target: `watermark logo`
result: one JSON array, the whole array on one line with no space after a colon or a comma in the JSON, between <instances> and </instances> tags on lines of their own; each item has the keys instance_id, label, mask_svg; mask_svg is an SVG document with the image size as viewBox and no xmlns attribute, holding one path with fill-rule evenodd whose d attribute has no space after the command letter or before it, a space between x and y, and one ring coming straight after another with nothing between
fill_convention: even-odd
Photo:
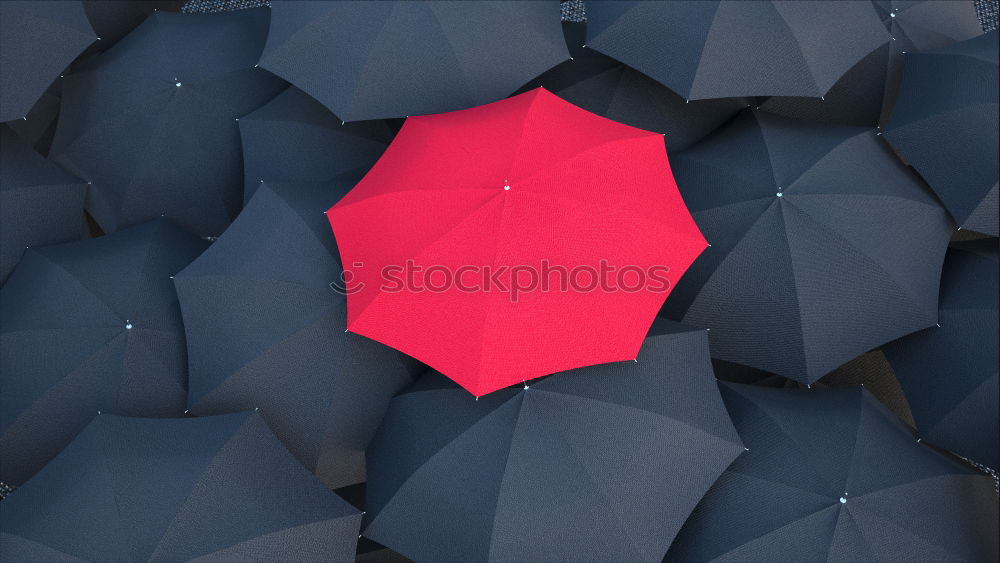
<instances>
[{"instance_id":1,"label":"watermark logo","mask_svg":"<svg viewBox=\"0 0 1000 563\"><path fill-rule=\"evenodd\" d=\"M542 260L535 264L503 265L498 266L469 264L458 266L432 265L424 266L409 260L402 264L381 266L378 278L378 291L386 293L444 293L456 291L463 293L504 293L512 303L517 303L525 294L561 292L585 293L600 292L608 293L669 292L671 285L669 278L670 268L664 265L642 267L635 265L618 266L601 259L595 266L587 264L570 267ZM331 290L343 295L350 295L363 291L367 285L358 274L366 265L362 262L355 262L342 272L340 279L330 283Z\"/></svg>"}]
</instances>

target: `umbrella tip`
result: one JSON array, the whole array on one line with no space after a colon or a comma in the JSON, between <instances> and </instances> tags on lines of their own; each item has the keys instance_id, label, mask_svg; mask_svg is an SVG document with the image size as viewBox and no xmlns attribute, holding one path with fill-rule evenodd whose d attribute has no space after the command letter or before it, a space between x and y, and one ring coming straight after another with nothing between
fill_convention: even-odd
<instances>
[{"instance_id":1,"label":"umbrella tip","mask_svg":"<svg viewBox=\"0 0 1000 563\"><path fill-rule=\"evenodd\" d=\"M638 359L636 358L632 360L636 363L638 363Z\"/></svg>"},{"instance_id":2,"label":"umbrella tip","mask_svg":"<svg viewBox=\"0 0 1000 563\"><path fill-rule=\"evenodd\" d=\"M186 410L183 411L184 414L190 414L190 411L186 409Z\"/></svg>"}]
</instances>

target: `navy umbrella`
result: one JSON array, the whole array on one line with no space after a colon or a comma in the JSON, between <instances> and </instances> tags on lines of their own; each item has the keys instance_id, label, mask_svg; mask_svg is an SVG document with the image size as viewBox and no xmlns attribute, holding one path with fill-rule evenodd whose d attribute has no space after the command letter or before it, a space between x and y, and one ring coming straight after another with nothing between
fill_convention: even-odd
<instances>
[{"instance_id":1,"label":"navy umbrella","mask_svg":"<svg viewBox=\"0 0 1000 563\"><path fill-rule=\"evenodd\" d=\"M709 361L705 332L660 319L654 324L636 360L576 369L476 398L434 371L396 397L370 449L364 536L418 561L660 561L680 526L720 473L744 450L725 413Z\"/></svg>"},{"instance_id":2,"label":"navy umbrella","mask_svg":"<svg viewBox=\"0 0 1000 563\"><path fill-rule=\"evenodd\" d=\"M64 447L99 409L138 416L179 416L183 414L186 385L185 349L179 309L169 276L181 269L202 251L207 243L161 219L105 237L28 250L0 293L0 431L0 480L17 485L23 483Z\"/></svg>"},{"instance_id":3,"label":"navy umbrella","mask_svg":"<svg viewBox=\"0 0 1000 563\"><path fill-rule=\"evenodd\" d=\"M822 99L811 97L772 97L759 102L760 109L791 118L865 126L874 126L884 124L895 100L902 72L902 53L942 47L980 35L982 31L973 2L969 0L873 0L874 5L891 36L881 47L876 48L856 64L835 83Z\"/></svg>"},{"instance_id":4,"label":"navy umbrella","mask_svg":"<svg viewBox=\"0 0 1000 563\"><path fill-rule=\"evenodd\" d=\"M350 184L285 184L263 183L235 223L199 258L175 277L187 336L190 371L188 403L192 414L216 414L257 407L291 452L332 489L365 481L365 450L393 394L409 383L419 364L388 347L346 331L346 298L334 288L342 281L336 245L324 212L350 188Z\"/></svg>"},{"instance_id":5,"label":"navy umbrella","mask_svg":"<svg viewBox=\"0 0 1000 563\"><path fill-rule=\"evenodd\" d=\"M388 123L382 120L368 121L345 124L322 105L296 87L290 87L267 104L240 119L239 126L242 143L245 181L244 192L244 203L249 202L261 181L323 182L344 175L362 177L380 156L392 139L393 132Z\"/></svg>"},{"instance_id":6,"label":"navy umbrella","mask_svg":"<svg viewBox=\"0 0 1000 563\"><path fill-rule=\"evenodd\" d=\"M1000 429L998 421L998 267L994 238L992 258L954 248L949 250L945 263L939 307L939 325L902 338L885 346L883 350L904 390L921 437L931 443L995 468L1000 467L997 439Z\"/></svg>"},{"instance_id":7,"label":"navy umbrella","mask_svg":"<svg viewBox=\"0 0 1000 563\"><path fill-rule=\"evenodd\" d=\"M659 81L686 99L779 95L821 97L857 62L888 39L888 34L871 2L831 0L796 2L764 0L695 0L666 2L645 0L623 2L615 0L587 0L587 45L628 65Z\"/></svg>"},{"instance_id":8,"label":"navy umbrella","mask_svg":"<svg viewBox=\"0 0 1000 563\"><path fill-rule=\"evenodd\" d=\"M105 232L164 215L199 236L218 236L242 208L243 173L239 134L235 119L259 107L286 87L284 82L254 66L265 39L270 11L264 8L214 14L182 14L157 11L116 46L82 63L63 79L62 110L49 157L92 184L86 208Z\"/></svg>"},{"instance_id":9,"label":"navy umbrella","mask_svg":"<svg viewBox=\"0 0 1000 563\"><path fill-rule=\"evenodd\" d=\"M560 28L560 9L557 0L482 0L471 2L425 1L345 2L324 0L274 0L271 30L259 65L284 78L324 104L343 120L351 121L446 112L488 103L510 95L521 85L569 57Z\"/></svg>"},{"instance_id":10,"label":"navy umbrella","mask_svg":"<svg viewBox=\"0 0 1000 563\"><path fill-rule=\"evenodd\" d=\"M98 38L88 20L80 0L3 0L0 4L0 122L23 118L50 85L76 57Z\"/></svg>"},{"instance_id":11,"label":"navy umbrella","mask_svg":"<svg viewBox=\"0 0 1000 563\"><path fill-rule=\"evenodd\" d=\"M943 48L906 55L900 94L886 127L885 136L892 145L927 181L958 223L964 228L994 236L998 235L998 123L998 32L993 32Z\"/></svg>"},{"instance_id":12,"label":"navy umbrella","mask_svg":"<svg viewBox=\"0 0 1000 563\"><path fill-rule=\"evenodd\" d=\"M701 100L689 103L668 88L637 71L591 49L574 49L573 42L585 24L564 24L573 59L565 62L546 72L520 90L525 91L542 86L564 99L589 111L616 121L647 130L663 133L668 153L686 148L702 138L750 104L744 99Z\"/></svg>"},{"instance_id":13,"label":"navy umbrella","mask_svg":"<svg viewBox=\"0 0 1000 563\"><path fill-rule=\"evenodd\" d=\"M4 500L0 514L0 546L5 560L60 562L98 561L113 562L154 561L263 561L353 561L361 513L324 487L287 452L259 416L252 411L215 417L176 419L131 418L101 413L39 474Z\"/></svg>"},{"instance_id":14,"label":"navy umbrella","mask_svg":"<svg viewBox=\"0 0 1000 563\"><path fill-rule=\"evenodd\" d=\"M83 207L87 184L46 160L18 137L10 128L0 124L0 285L4 282L17 264L26 247L63 242L80 238L84 223Z\"/></svg>"},{"instance_id":15,"label":"navy umbrella","mask_svg":"<svg viewBox=\"0 0 1000 563\"><path fill-rule=\"evenodd\" d=\"M915 174L898 161L872 129L794 122L760 112L747 111L721 130L690 149L671 155L671 166L681 192L698 225L711 245L680 280L665 304L668 315L710 330L713 357L761 369L810 384L853 357L901 336L936 324L940 268L953 227L944 211Z\"/></svg>"},{"instance_id":16,"label":"navy umbrella","mask_svg":"<svg viewBox=\"0 0 1000 563\"><path fill-rule=\"evenodd\" d=\"M748 450L718 480L687 521L667 555L667 561L699 562L706 561L995 561L997 557L997 502L993 479L920 443L908 429L861 387L832 390L792 390L720 383L727 408Z\"/></svg>"}]
</instances>

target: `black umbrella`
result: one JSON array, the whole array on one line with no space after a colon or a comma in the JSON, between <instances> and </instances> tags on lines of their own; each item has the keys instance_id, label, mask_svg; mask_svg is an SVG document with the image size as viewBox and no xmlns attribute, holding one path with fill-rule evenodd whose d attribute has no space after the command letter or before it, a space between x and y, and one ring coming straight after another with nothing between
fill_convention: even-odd
<instances>
[{"instance_id":1,"label":"black umbrella","mask_svg":"<svg viewBox=\"0 0 1000 563\"><path fill-rule=\"evenodd\" d=\"M175 419L132 418L105 414L97 415L67 448L30 481L4 500L0 514L0 540L5 561L94 561L117 562L152 561L353 561L361 513L320 484L289 454L254 411L214 417Z\"/></svg>"},{"instance_id":2,"label":"black umbrella","mask_svg":"<svg viewBox=\"0 0 1000 563\"><path fill-rule=\"evenodd\" d=\"M982 31L973 2L964 0L874 0L874 5L891 36L884 45L874 50L857 63L834 84L822 99L811 97L772 97L759 102L760 109L791 118L865 126L875 126L884 123L896 97L902 70L902 56L904 52L937 48L980 35Z\"/></svg>"},{"instance_id":3,"label":"black umbrella","mask_svg":"<svg viewBox=\"0 0 1000 563\"><path fill-rule=\"evenodd\" d=\"M0 285L4 282L17 264L26 247L42 245L78 239L83 231L83 205L87 187L86 183L47 161L24 142L6 126L0 124Z\"/></svg>"},{"instance_id":4,"label":"black umbrella","mask_svg":"<svg viewBox=\"0 0 1000 563\"><path fill-rule=\"evenodd\" d=\"M243 171L239 134L235 119L253 110L281 91L284 82L253 66L264 42L270 12L265 8L215 14L184 14L156 11L130 35L110 49L78 65L76 72L63 78L62 109L50 156L70 171L92 183L86 208L106 233L162 215L201 236L218 236L238 213L242 202Z\"/></svg>"},{"instance_id":5,"label":"black umbrella","mask_svg":"<svg viewBox=\"0 0 1000 563\"><path fill-rule=\"evenodd\" d=\"M713 357L754 367L810 384L841 364L888 341L936 323L940 267L953 228L945 212L916 176L900 163L871 129L795 122L759 112L748 111L695 147L671 155L671 166L683 197L711 247L700 256L670 294L665 311L695 326L710 328Z\"/></svg>"},{"instance_id":6,"label":"black umbrella","mask_svg":"<svg viewBox=\"0 0 1000 563\"><path fill-rule=\"evenodd\" d=\"M931 443L995 468L999 467L997 438L1000 431L998 422L998 268L994 239L994 253L991 258L962 250L950 249L945 262L939 307L939 325L900 339L884 347L884 352L903 387L921 437Z\"/></svg>"},{"instance_id":7,"label":"black umbrella","mask_svg":"<svg viewBox=\"0 0 1000 563\"><path fill-rule=\"evenodd\" d=\"M664 84L688 100L746 96L823 96L838 79L862 58L889 38L871 2L824 0L790 2L765 0L647 1L587 0L587 45L627 64Z\"/></svg>"},{"instance_id":8,"label":"black umbrella","mask_svg":"<svg viewBox=\"0 0 1000 563\"><path fill-rule=\"evenodd\" d=\"M906 55L900 94L886 127L885 137L927 181L961 227L994 236L998 235L998 123L998 32L994 32L944 48Z\"/></svg>"},{"instance_id":9,"label":"black umbrella","mask_svg":"<svg viewBox=\"0 0 1000 563\"><path fill-rule=\"evenodd\" d=\"M745 99L702 100L689 103L666 87L637 71L591 49L582 49L578 52L572 47L583 24L564 24L573 59L565 62L546 72L520 90L526 91L542 86L564 99L589 111L619 122L643 129L663 133L668 153L686 148L704 137L748 105Z\"/></svg>"},{"instance_id":10,"label":"black umbrella","mask_svg":"<svg viewBox=\"0 0 1000 563\"><path fill-rule=\"evenodd\" d=\"M179 416L183 413L186 385L185 349L179 309L169 277L203 251L206 243L161 219L105 237L28 250L0 293L0 431L0 480L17 485L25 481L66 445L99 409L136 416Z\"/></svg>"},{"instance_id":11,"label":"black umbrella","mask_svg":"<svg viewBox=\"0 0 1000 563\"><path fill-rule=\"evenodd\" d=\"M346 331L346 296L330 287L342 280L336 245L324 212L350 188L350 184L263 184L235 223L203 255L175 277L186 329L190 370L188 403L192 414L215 414L256 407L294 455L332 489L366 480L364 452L393 394L411 381L418 364L393 349Z\"/></svg>"},{"instance_id":12,"label":"black umbrella","mask_svg":"<svg viewBox=\"0 0 1000 563\"><path fill-rule=\"evenodd\" d=\"M0 122L24 118L42 94L67 66L86 48L98 38L87 19L82 3L78 0L3 0L0 4Z\"/></svg>"},{"instance_id":13,"label":"black umbrella","mask_svg":"<svg viewBox=\"0 0 1000 563\"><path fill-rule=\"evenodd\" d=\"M667 555L669 561L699 562L704 561L995 561L997 557L997 500L992 479L920 443L907 428L861 387L832 390L793 390L720 383L725 403L740 434L749 448L711 488L685 525Z\"/></svg>"},{"instance_id":14,"label":"black umbrella","mask_svg":"<svg viewBox=\"0 0 1000 563\"><path fill-rule=\"evenodd\" d=\"M385 150L394 135L388 123L382 120L368 121L345 124L319 103L296 87L290 87L273 100L252 113L241 118L238 124L242 142L245 181L244 192L244 203L248 203L261 181L323 182L342 175L359 177L364 175Z\"/></svg>"},{"instance_id":15,"label":"black umbrella","mask_svg":"<svg viewBox=\"0 0 1000 563\"><path fill-rule=\"evenodd\" d=\"M636 360L576 369L476 398L434 371L394 399L388 414L369 450L370 464L364 535L418 561L660 561L675 534L703 494L743 448L723 408L709 362L705 332L661 320L655 322Z\"/></svg>"},{"instance_id":16,"label":"black umbrella","mask_svg":"<svg viewBox=\"0 0 1000 563\"><path fill-rule=\"evenodd\" d=\"M561 32L559 2L552 0L449 2L419 1L347 2L320 0L274 0L271 30L259 65L290 81L325 105L343 120L351 121L445 112L488 103L507 96L529 80L569 57Z\"/></svg>"}]
</instances>

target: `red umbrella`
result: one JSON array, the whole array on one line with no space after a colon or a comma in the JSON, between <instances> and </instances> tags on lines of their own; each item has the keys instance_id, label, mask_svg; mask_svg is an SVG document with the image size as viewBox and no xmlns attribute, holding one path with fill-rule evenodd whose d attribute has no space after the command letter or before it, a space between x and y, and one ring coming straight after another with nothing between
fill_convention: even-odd
<instances>
[{"instance_id":1,"label":"red umbrella","mask_svg":"<svg viewBox=\"0 0 1000 563\"><path fill-rule=\"evenodd\" d=\"M393 347L432 366L477 396L535 377L592 364L635 359L646 332L674 283L707 245L680 196L668 165L662 135L611 121L574 106L541 88L518 96L466 110L409 118L384 155L362 181L328 212L348 278L348 329Z\"/></svg>"}]
</instances>

